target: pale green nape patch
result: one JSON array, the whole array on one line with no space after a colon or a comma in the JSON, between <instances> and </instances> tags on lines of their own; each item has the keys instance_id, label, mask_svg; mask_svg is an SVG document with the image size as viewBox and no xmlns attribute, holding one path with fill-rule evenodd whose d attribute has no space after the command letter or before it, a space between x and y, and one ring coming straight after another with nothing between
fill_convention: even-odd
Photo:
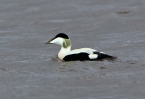
<instances>
[{"instance_id":1,"label":"pale green nape patch","mask_svg":"<svg viewBox=\"0 0 145 99\"><path fill-rule=\"evenodd\" d=\"M65 48L67 48L71 46L71 42L70 39L64 39L63 46Z\"/></svg>"}]
</instances>

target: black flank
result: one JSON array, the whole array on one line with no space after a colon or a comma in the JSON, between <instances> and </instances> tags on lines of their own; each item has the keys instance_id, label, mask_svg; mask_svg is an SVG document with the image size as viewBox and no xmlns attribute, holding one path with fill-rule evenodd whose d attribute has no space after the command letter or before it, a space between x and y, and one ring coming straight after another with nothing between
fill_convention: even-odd
<instances>
[{"instance_id":1,"label":"black flank","mask_svg":"<svg viewBox=\"0 0 145 99\"><path fill-rule=\"evenodd\" d=\"M65 56L63 60L66 61L78 61L76 60L81 61L90 60L88 55L90 54L87 53L80 53L76 54L73 54Z\"/></svg>"}]
</instances>

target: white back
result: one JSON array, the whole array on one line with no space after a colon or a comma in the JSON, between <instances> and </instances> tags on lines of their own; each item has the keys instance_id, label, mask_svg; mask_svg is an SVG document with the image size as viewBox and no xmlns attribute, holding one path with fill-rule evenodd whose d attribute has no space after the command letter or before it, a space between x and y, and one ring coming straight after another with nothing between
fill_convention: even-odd
<instances>
[{"instance_id":1,"label":"white back","mask_svg":"<svg viewBox=\"0 0 145 99\"><path fill-rule=\"evenodd\" d=\"M97 51L97 50L89 48L82 48L78 49L75 49L69 52L68 54L75 54L83 52L90 54L93 54L93 52Z\"/></svg>"}]
</instances>

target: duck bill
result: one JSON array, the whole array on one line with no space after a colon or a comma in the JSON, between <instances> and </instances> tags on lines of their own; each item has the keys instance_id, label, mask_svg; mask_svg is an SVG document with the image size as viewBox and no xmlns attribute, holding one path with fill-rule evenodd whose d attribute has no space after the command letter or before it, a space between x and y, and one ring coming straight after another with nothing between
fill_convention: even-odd
<instances>
[{"instance_id":1,"label":"duck bill","mask_svg":"<svg viewBox=\"0 0 145 99\"><path fill-rule=\"evenodd\" d=\"M47 42L44 44L53 44L49 42L51 42L51 41L55 39L56 38L53 38L51 39Z\"/></svg>"}]
</instances>

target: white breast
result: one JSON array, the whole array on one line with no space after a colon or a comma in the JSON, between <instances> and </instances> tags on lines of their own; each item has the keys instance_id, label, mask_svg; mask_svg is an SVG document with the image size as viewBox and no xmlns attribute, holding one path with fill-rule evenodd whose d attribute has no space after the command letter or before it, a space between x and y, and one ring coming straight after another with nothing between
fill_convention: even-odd
<instances>
[{"instance_id":1,"label":"white breast","mask_svg":"<svg viewBox=\"0 0 145 99\"><path fill-rule=\"evenodd\" d=\"M63 59L71 50L71 46L67 47L69 48L65 48L61 47L61 49L58 54L59 59L63 60Z\"/></svg>"}]
</instances>

